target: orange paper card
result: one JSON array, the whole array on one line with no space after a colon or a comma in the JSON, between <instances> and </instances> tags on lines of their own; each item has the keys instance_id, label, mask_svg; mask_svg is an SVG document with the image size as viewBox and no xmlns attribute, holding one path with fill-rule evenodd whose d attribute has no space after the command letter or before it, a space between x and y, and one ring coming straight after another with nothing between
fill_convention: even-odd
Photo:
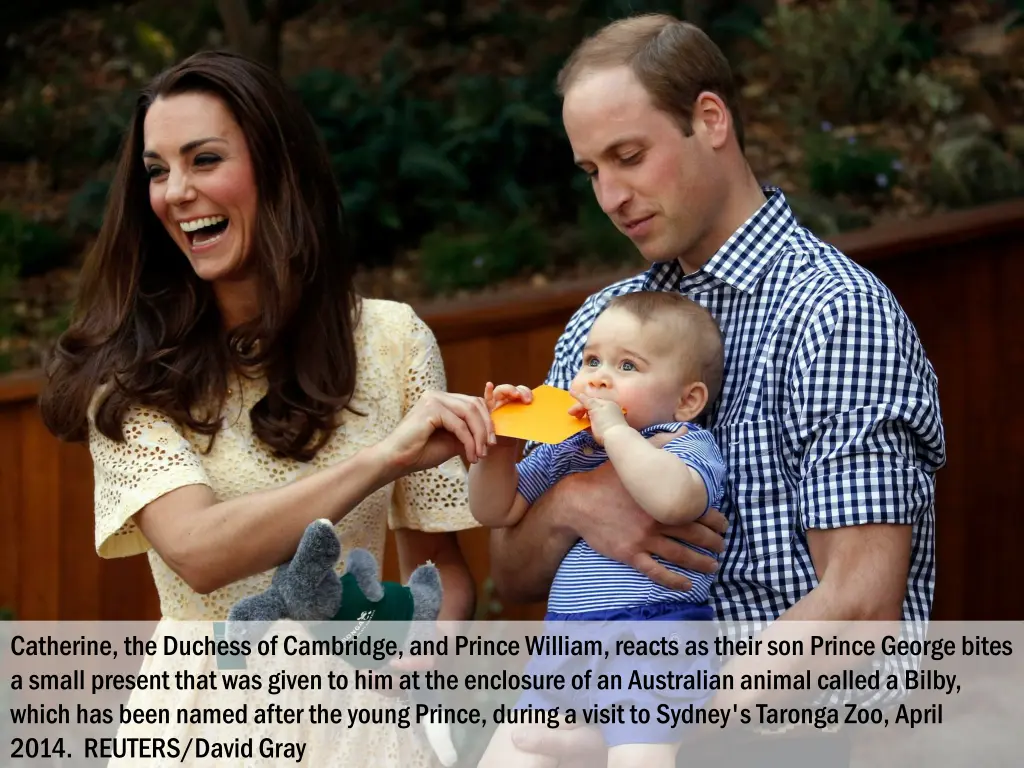
<instances>
[{"instance_id":1,"label":"orange paper card","mask_svg":"<svg viewBox=\"0 0 1024 768\"><path fill-rule=\"evenodd\" d=\"M530 404L516 403L509 403L497 409L491 414L497 435L552 444L556 444L589 427L589 420L585 417L581 419L571 416L568 412L571 406L577 402L571 394L564 390L546 385L542 385L532 390L534 399Z\"/></svg>"}]
</instances>

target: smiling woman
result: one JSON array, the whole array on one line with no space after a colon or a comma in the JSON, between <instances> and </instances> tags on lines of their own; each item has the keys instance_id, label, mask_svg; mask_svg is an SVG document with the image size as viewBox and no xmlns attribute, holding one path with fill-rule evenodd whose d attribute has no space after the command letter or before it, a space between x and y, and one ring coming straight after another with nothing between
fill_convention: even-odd
<instances>
[{"instance_id":1,"label":"smiling woman","mask_svg":"<svg viewBox=\"0 0 1024 768\"><path fill-rule=\"evenodd\" d=\"M233 320L243 321L252 308L258 292L258 276L249 257L251 237L256 219L257 191L252 162L245 136L221 99L203 92L188 92L156 99L147 112L144 125L145 149L142 156L150 183L150 202L153 212L188 258L197 276L210 282L230 325Z\"/></svg>"},{"instance_id":2,"label":"smiling woman","mask_svg":"<svg viewBox=\"0 0 1024 768\"><path fill-rule=\"evenodd\" d=\"M219 408L196 408L205 401L221 401L238 371L259 370L267 377L267 393L252 412L254 433L283 456L309 461L328 438L336 412L349 406L357 376L353 329L361 310L352 286L353 262L347 252L338 191L312 120L275 74L229 54L212 53L196 55L158 76L140 96L126 136L99 238L81 274L80 312L57 348L50 386L43 399L43 416L57 436L84 440L88 406L96 405L95 423L101 434L116 439L130 404L153 406L198 434L214 437L220 424ZM95 383L104 379L118 382L93 403ZM205 220L223 216L227 224L219 238ZM291 333L303 338L301 345L286 337Z\"/></svg>"},{"instance_id":3,"label":"smiling woman","mask_svg":"<svg viewBox=\"0 0 1024 768\"><path fill-rule=\"evenodd\" d=\"M474 604L473 585L454 532L477 525L468 512L463 457L475 462L494 435L483 400L449 393L435 336L407 304L358 298L354 290L339 193L313 121L274 72L239 56L210 52L191 57L158 76L140 96L122 150L100 235L83 268L75 317L56 347L40 406L47 426L63 440L88 441L95 469L95 547L102 558L148 553L164 616L154 639L180 637L187 628L225 619L239 599L268 591L275 567L292 557L307 525L323 517L333 522L344 548L365 548L382 560L386 527L394 528L402 578L428 559L437 565L444 589L440 619L468 619ZM437 762L419 731L365 724L335 734L321 727L299 733L314 765L427 766ZM186 671L200 680L216 674L214 653L148 657L147 673ZM194 707L198 693L134 690L130 706L137 709ZM352 705L372 710L389 706L375 691L358 691ZM143 738L153 734L145 724L126 724L119 735ZM275 729L247 728L244 737L272 739ZM199 736L187 723L175 731L184 744ZM206 705L232 707L221 690ZM259 694L241 690L236 708ZM237 764L253 762L235 753Z\"/></svg>"}]
</instances>

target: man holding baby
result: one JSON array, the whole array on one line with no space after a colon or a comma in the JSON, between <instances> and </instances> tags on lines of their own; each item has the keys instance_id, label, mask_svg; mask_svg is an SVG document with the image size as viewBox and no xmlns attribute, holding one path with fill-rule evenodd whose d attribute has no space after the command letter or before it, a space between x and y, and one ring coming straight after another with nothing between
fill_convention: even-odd
<instances>
[{"instance_id":1,"label":"man holding baby","mask_svg":"<svg viewBox=\"0 0 1024 768\"><path fill-rule=\"evenodd\" d=\"M578 376L592 326L611 300L641 290L680 293L710 312L722 332L725 371L719 394L702 417L721 449L728 475L719 507L687 521L658 522L630 495L610 463L563 476L505 526L492 532L492 573L505 600L533 601L545 598L564 556L581 540L606 557L631 566L662 587L688 592L696 575L716 572L709 600L718 619L743 622L927 620L934 591L934 475L946 461L935 374L909 319L887 288L870 273L799 225L780 190L760 186L744 156L744 137L730 65L715 44L697 28L667 16L647 15L614 22L580 44L557 79L565 125L576 163L591 179L596 199L617 228L631 240L651 267L588 298L571 319L557 344L547 383L567 390ZM512 737L520 751L593 762L594 733L582 728L532 729L525 726ZM844 764L849 749L827 745L815 764ZM760 739L752 762L772 765L772 750ZM659 431L650 439L663 446L671 437ZM809 755L806 740L794 754ZM683 750L679 764L695 760Z\"/></svg>"}]
</instances>

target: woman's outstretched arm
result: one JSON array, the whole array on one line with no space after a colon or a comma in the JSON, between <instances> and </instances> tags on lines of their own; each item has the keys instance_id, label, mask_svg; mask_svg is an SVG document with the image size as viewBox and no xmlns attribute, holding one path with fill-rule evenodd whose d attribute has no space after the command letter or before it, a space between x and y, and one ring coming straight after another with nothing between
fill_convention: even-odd
<instances>
[{"instance_id":1,"label":"woman's outstretched arm","mask_svg":"<svg viewBox=\"0 0 1024 768\"><path fill-rule=\"evenodd\" d=\"M429 392L411 409L393 433L383 441L342 462L287 485L218 502L208 485L189 485L172 490L145 506L135 517L136 525L159 555L193 590L204 594L281 564L292 556L308 524L323 517L335 523L375 491L405 475L437 465L456 455L464 455L472 462L485 448L490 436L490 420L480 398L441 392Z\"/></svg>"}]
</instances>

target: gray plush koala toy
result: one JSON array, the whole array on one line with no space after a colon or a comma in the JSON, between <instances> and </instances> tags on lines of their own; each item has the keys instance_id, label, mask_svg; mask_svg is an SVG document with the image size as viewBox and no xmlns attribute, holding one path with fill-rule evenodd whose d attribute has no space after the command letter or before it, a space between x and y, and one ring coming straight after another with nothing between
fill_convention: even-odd
<instances>
[{"instance_id":1,"label":"gray plush koala toy","mask_svg":"<svg viewBox=\"0 0 1024 768\"><path fill-rule=\"evenodd\" d=\"M365 630L367 622L388 622L383 631L403 648L416 634L416 621L432 627L440 612L442 593L441 579L435 565L428 563L415 568L406 585L378 580L376 558L365 549L354 549L347 555L345 572L339 576L336 566L341 554L341 545L333 524L321 518L308 526L292 559L279 566L265 592L243 598L230 609L224 633L228 640L258 640L274 622L284 619L302 622L323 622L310 630L318 636L351 636L355 628ZM428 740L444 766L453 766L457 758L448 725L429 718L423 723ZM357 668L379 667L389 662L364 655L340 653L343 658Z\"/></svg>"}]
</instances>

